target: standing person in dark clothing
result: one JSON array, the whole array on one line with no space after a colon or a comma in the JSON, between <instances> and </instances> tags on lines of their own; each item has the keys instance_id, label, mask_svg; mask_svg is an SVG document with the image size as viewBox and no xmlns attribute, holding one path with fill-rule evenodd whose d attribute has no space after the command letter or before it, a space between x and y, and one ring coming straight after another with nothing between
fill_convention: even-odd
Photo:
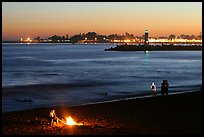
<instances>
[{"instance_id":1,"label":"standing person in dark clothing","mask_svg":"<svg viewBox=\"0 0 204 137\"><path fill-rule=\"evenodd\" d=\"M164 90L166 95L168 95L168 91L169 85L167 80L165 80L165 90Z\"/></svg>"},{"instance_id":2,"label":"standing person in dark clothing","mask_svg":"<svg viewBox=\"0 0 204 137\"><path fill-rule=\"evenodd\" d=\"M164 96L165 90L165 80L163 80L161 84L161 95Z\"/></svg>"}]
</instances>

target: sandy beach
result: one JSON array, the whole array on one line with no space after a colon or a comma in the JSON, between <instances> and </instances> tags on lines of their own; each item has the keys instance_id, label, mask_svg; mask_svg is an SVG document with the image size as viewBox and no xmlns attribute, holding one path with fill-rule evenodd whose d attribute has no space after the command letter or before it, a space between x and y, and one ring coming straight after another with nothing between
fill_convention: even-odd
<instances>
[{"instance_id":1,"label":"sandy beach","mask_svg":"<svg viewBox=\"0 0 204 137\"><path fill-rule=\"evenodd\" d=\"M198 135L202 134L202 95L200 90L196 92L192 92L166 96L160 96L145 98L134 99L119 101L104 103L92 104L80 106L70 107L63 107L58 106L50 108L41 108L29 110L2 113L2 129L3 135ZM71 116L76 122L84 124L80 126L75 125L70 126L60 123L59 122L59 126L52 126L48 125L47 116L52 109L56 110L57 117L62 120L66 118L64 117Z\"/></svg>"}]
</instances>

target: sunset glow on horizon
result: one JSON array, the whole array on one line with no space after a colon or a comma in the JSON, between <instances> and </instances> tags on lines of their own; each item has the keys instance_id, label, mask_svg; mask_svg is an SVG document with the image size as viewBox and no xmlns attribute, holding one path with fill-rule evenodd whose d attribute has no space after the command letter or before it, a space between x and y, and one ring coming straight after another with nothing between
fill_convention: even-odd
<instances>
[{"instance_id":1,"label":"sunset glow on horizon","mask_svg":"<svg viewBox=\"0 0 204 137\"><path fill-rule=\"evenodd\" d=\"M147 29L150 37L167 36L171 34L179 35L181 34L198 35L202 30L202 2L57 2L2 2L2 40L18 40L21 38L30 38L32 39L36 37L46 38L55 35L64 35L68 34L70 36L81 33L85 33L92 31L103 35L118 34L131 33L137 36L142 36L145 30Z\"/></svg>"}]
</instances>

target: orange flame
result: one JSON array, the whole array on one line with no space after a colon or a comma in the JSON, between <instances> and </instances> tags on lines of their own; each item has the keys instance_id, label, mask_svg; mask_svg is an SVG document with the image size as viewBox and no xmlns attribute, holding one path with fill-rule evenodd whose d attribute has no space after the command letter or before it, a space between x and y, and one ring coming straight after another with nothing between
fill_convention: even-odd
<instances>
[{"instance_id":1,"label":"orange flame","mask_svg":"<svg viewBox=\"0 0 204 137\"><path fill-rule=\"evenodd\" d=\"M70 126L75 125L77 125L80 126L84 124L75 122L71 116L67 117L66 118L66 124Z\"/></svg>"},{"instance_id":2,"label":"orange flame","mask_svg":"<svg viewBox=\"0 0 204 137\"><path fill-rule=\"evenodd\" d=\"M77 123L73 120L71 116L67 117L66 118L66 124L71 126L76 124Z\"/></svg>"}]
</instances>

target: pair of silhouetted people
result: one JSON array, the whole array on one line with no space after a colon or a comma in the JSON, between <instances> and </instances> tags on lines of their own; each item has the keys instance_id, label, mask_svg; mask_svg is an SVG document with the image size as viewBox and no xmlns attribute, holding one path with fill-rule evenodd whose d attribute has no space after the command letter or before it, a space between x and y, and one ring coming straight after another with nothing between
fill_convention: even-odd
<instances>
[{"instance_id":1,"label":"pair of silhouetted people","mask_svg":"<svg viewBox=\"0 0 204 137\"><path fill-rule=\"evenodd\" d=\"M168 91L169 85L167 80L163 80L163 82L161 84L161 95L168 95ZM151 85L150 89L151 87L151 92L153 96L156 96L157 94L157 90L156 86L154 82L153 81Z\"/></svg>"},{"instance_id":2,"label":"pair of silhouetted people","mask_svg":"<svg viewBox=\"0 0 204 137\"><path fill-rule=\"evenodd\" d=\"M163 80L161 84L161 95L168 95L168 91L169 85L167 80Z\"/></svg>"}]
</instances>

